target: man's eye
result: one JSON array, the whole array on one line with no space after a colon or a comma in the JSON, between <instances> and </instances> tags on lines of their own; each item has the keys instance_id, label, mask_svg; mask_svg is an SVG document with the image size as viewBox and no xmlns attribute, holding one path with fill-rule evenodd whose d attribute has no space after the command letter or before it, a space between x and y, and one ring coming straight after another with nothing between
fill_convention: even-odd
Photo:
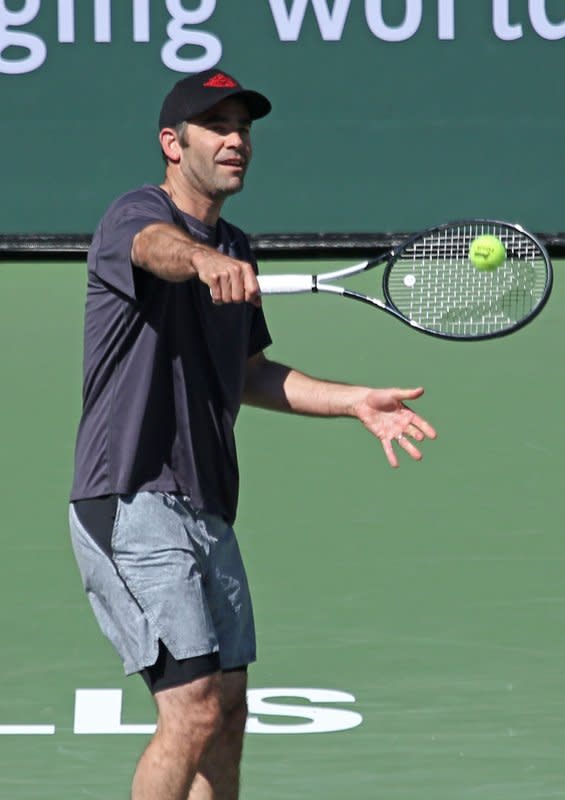
<instances>
[{"instance_id":1,"label":"man's eye","mask_svg":"<svg viewBox=\"0 0 565 800\"><path fill-rule=\"evenodd\" d=\"M241 135L248 136L250 133L251 127L250 125L236 126L226 125L219 123L212 123L207 126L209 130L220 135L228 135L235 130Z\"/></svg>"}]
</instances>

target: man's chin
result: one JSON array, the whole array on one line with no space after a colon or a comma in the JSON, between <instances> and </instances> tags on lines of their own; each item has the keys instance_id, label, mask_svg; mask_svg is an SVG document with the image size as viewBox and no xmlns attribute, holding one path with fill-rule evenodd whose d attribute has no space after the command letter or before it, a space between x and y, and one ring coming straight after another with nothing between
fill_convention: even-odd
<instances>
[{"instance_id":1,"label":"man's chin","mask_svg":"<svg viewBox=\"0 0 565 800\"><path fill-rule=\"evenodd\" d=\"M233 179L228 182L223 186L221 191L226 197L241 192L244 187L244 178L236 178L238 179Z\"/></svg>"}]
</instances>

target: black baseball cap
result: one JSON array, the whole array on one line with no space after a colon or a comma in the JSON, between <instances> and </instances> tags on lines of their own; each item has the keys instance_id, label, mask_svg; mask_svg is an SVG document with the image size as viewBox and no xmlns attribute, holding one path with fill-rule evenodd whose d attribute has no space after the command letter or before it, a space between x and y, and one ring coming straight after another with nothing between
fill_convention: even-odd
<instances>
[{"instance_id":1,"label":"black baseball cap","mask_svg":"<svg viewBox=\"0 0 565 800\"><path fill-rule=\"evenodd\" d=\"M197 115L206 111L210 108L228 97L239 97L247 106L252 119L256 119L266 116L271 110L271 103L266 97L257 92L243 88L237 80L222 70L210 69L184 78L177 82L165 98L163 102L159 118L159 129L172 127Z\"/></svg>"}]
</instances>

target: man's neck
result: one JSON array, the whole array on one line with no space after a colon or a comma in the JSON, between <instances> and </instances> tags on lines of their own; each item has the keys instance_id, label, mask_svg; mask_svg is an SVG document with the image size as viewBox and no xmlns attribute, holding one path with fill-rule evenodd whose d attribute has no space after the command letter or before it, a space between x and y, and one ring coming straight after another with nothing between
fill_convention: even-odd
<instances>
[{"instance_id":1,"label":"man's neck","mask_svg":"<svg viewBox=\"0 0 565 800\"><path fill-rule=\"evenodd\" d=\"M176 206L182 211L208 225L215 225L219 217L223 203L223 198L220 200L212 199L186 187L178 181L174 175L167 172L161 187L169 196Z\"/></svg>"}]
</instances>

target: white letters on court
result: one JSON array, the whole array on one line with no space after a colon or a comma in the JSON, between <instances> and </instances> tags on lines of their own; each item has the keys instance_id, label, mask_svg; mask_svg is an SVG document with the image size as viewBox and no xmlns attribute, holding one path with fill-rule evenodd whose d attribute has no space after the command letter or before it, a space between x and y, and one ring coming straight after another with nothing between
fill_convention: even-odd
<instances>
[{"instance_id":1,"label":"white letters on court","mask_svg":"<svg viewBox=\"0 0 565 800\"><path fill-rule=\"evenodd\" d=\"M355 697L349 693L333 690L310 688L267 688L248 690L247 696L249 712L246 732L252 734L278 734L328 733L346 730L359 726L363 719L361 714L347 709L323 706L313 704L355 703ZM128 724L122 722L123 691L119 689L76 689L73 732L79 735L154 734L156 724ZM52 735L56 733L56 725L0 725L0 735ZM284 703L285 699L308 702Z\"/></svg>"}]
</instances>

